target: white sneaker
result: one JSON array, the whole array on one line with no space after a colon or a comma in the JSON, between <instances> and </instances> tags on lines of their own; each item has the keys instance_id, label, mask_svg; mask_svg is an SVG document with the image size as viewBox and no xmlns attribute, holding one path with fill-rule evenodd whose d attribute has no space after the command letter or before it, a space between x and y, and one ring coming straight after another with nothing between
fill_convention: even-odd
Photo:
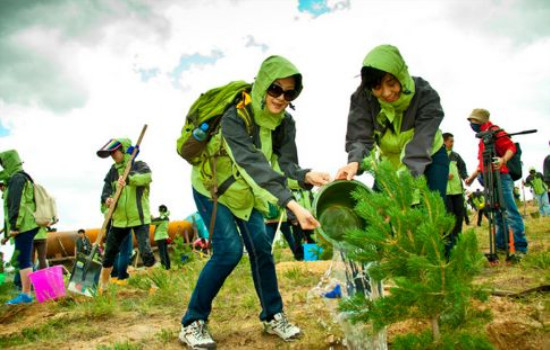
<instances>
[{"instance_id":1,"label":"white sneaker","mask_svg":"<svg viewBox=\"0 0 550 350\"><path fill-rule=\"evenodd\" d=\"M204 321L202 320L198 320L193 322L187 326L182 326L181 330L179 334L179 341L182 343L187 345L189 349L197 350L204 349L216 349L216 344L210 334Z\"/></svg>"},{"instance_id":2,"label":"white sneaker","mask_svg":"<svg viewBox=\"0 0 550 350\"><path fill-rule=\"evenodd\" d=\"M284 313L275 314L273 320L269 321L263 321L264 331L270 334L274 334L280 337L285 341L291 341L296 339L301 335L301 331L299 328L288 321Z\"/></svg>"}]
</instances>

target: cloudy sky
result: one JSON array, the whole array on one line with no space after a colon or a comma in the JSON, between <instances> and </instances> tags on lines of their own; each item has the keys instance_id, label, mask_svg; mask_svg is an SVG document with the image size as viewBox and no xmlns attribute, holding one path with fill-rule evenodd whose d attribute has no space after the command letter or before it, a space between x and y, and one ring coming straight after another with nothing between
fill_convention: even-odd
<instances>
[{"instance_id":1,"label":"cloudy sky","mask_svg":"<svg viewBox=\"0 0 550 350\"><path fill-rule=\"evenodd\" d=\"M136 0L38 1L0 0L0 150L17 149L25 162L25 169L56 196L61 217L60 230L100 226L99 198L104 177L111 164L110 159L99 159L94 152L112 137L130 137L135 141L144 123L149 125L140 156L153 170L151 208L166 203L175 219L182 219L195 209L191 196L190 167L176 154L175 145L191 102L204 90L238 79L252 81L263 59L272 54L284 55L303 72L305 88L292 113L297 122L299 157L303 166L333 173L346 162L344 143L349 97L359 82L358 75L364 55L377 44L390 43L399 47L413 75L422 76L439 92L446 115L441 128L455 134L455 148L465 159L471 172L476 165L477 142L465 118L474 107L490 109L494 121L511 132L537 128L538 134L515 137L522 144L525 168L533 165L541 170L544 157L549 153L550 103L550 2L543 0L373 1L347 0L234 0L216 1Z\"/></svg>"}]
</instances>

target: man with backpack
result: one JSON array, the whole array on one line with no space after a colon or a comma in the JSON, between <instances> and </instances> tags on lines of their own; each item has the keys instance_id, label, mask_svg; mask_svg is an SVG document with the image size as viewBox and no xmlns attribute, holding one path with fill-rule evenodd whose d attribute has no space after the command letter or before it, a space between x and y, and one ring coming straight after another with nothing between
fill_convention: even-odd
<instances>
[{"instance_id":1,"label":"man with backpack","mask_svg":"<svg viewBox=\"0 0 550 350\"><path fill-rule=\"evenodd\" d=\"M15 249L14 254L17 254L17 261L22 287L21 293L17 296L5 303L10 305L31 303L33 299L31 295L31 288L29 275L33 270L32 265L32 260L33 240L39 229L33 214L36 208L34 197L34 189L33 182L29 175L24 172L22 165L23 164L16 150L10 150L0 153L0 165L4 170L0 172L0 181L6 182L7 186L4 198L4 212L6 227L6 234L14 238L15 244Z\"/></svg>"},{"instance_id":2,"label":"man with backpack","mask_svg":"<svg viewBox=\"0 0 550 350\"><path fill-rule=\"evenodd\" d=\"M536 199L539 206L539 211L542 216L550 216L550 206L547 193L549 188L543 180L543 176L540 172L536 172L536 168L531 167L529 171L529 175L525 181L525 186L532 187L533 194Z\"/></svg>"},{"instance_id":3,"label":"man with backpack","mask_svg":"<svg viewBox=\"0 0 550 350\"><path fill-rule=\"evenodd\" d=\"M515 202L513 195L514 182L509 173L507 163L514 155L516 151L516 146L505 132L489 121L490 113L487 109L474 109L467 118L470 123L471 129L477 134L483 132L494 132L494 144L496 155L492 162L493 169L484 169L488 171L494 170L499 172L501 181L503 198L501 200L506 209L508 223L513 232L516 253L516 257L520 258L527 253L528 243L525 234L524 222ZM478 157L479 163L477 169L464 182L469 186L477 177L480 173L484 175L483 160L483 154L485 149L485 145L482 138L479 140L478 153ZM503 231L503 226L500 212L497 212L496 218L497 222L496 245L496 249L502 251L506 251L505 239L504 235L509 233ZM494 191L494 188L486 188L486 191Z\"/></svg>"},{"instance_id":4,"label":"man with backpack","mask_svg":"<svg viewBox=\"0 0 550 350\"><path fill-rule=\"evenodd\" d=\"M303 229L312 229L320 225L310 212L298 204L287 185L287 179L296 179L303 189L326 184L331 179L328 174L301 168L298 163L295 139L296 132L294 120L285 110L302 91L302 76L292 63L280 56L270 56L262 64L250 92L245 88L232 94L231 102L221 118L219 131L210 135L210 139L206 139L204 152L195 153L192 175L193 196L198 209L206 224L213 228L211 232L213 253L201 272L182 321L182 328L178 339L192 349L210 349L216 346L206 326L212 307L212 302L226 279L239 262L243 254L243 242L249 255L253 280L262 309L260 316L265 332L277 335L287 342L297 338L301 333L300 329L288 321L283 311L283 303L278 288L274 261L271 251L271 245L266 234L263 214L268 211L268 203L276 204L293 212ZM178 142L178 153L187 160L182 148L186 142L186 134L190 129L186 125ZM278 164L283 173L274 170ZM194 105L203 102L201 97ZM207 92L201 96L212 96Z\"/></svg>"},{"instance_id":5,"label":"man with backpack","mask_svg":"<svg viewBox=\"0 0 550 350\"><path fill-rule=\"evenodd\" d=\"M101 158L106 158L110 156L114 161L105 178L101 199L101 204L104 210L115 204L115 209L112 215L110 228L103 257L100 278L100 289L104 290L109 282L116 256L121 249L121 245L126 238L134 232L138 243L138 248L143 262L146 267L152 267L155 263L155 258L152 251L149 239L149 228L151 220L149 201L150 184L152 180L151 171L147 164L142 161L135 161L127 178L121 177L130 159L133 150L130 139L124 138L110 139L96 154ZM123 188L117 203L114 203L114 196L119 185Z\"/></svg>"}]
</instances>

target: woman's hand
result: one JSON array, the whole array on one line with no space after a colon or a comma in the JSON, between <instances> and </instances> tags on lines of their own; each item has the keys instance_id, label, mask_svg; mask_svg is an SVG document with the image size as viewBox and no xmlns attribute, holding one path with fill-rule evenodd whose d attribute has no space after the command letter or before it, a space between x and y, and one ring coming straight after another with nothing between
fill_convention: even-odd
<instances>
[{"instance_id":1,"label":"woman's hand","mask_svg":"<svg viewBox=\"0 0 550 350\"><path fill-rule=\"evenodd\" d=\"M295 200L291 200L287 205L287 208L293 212L297 219L299 224L303 230L312 230L320 226L320 224L309 211L298 204Z\"/></svg>"},{"instance_id":2,"label":"woman's hand","mask_svg":"<svg viewBox=\"0 0 550 350\"><path fill-rule=\"evenodd\" d=\"M330 182L331 181L329 173L323 172L311 171L305 174L305 182L314 186L318 186L319 187L324 185Z\"/></svg>"},{"instance_id":3,"label":"woman's hand","mask_svg":"<svg viewBox=\"0 0 550 350\"><path fill-rule=\"evenodd\" d=\"M353 180L358 171L359 167L359 162L352 162L339 169L335 177L336 180Z\"/></svg>"}]
</instances>

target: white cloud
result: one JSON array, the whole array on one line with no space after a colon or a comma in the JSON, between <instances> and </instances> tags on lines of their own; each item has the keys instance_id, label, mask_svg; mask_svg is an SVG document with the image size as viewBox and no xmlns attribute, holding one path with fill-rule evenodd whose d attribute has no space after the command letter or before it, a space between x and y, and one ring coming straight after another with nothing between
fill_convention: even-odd
<instances>
[{"instance_id":1,"label":"white cloud","mask_svg":"<svg viewBox=\"0 0 550 350\"><path fill-rule=\"evenodd\" d=\"M446 114L442 129L455 133L457 150L466 161L470 170L474 168L477 143L465 119L473 107L484 107L490 109L496 122L510 131L538 128L540 133L516 138L523 144L525 165L541 166L548 151L550 84L550 36L530 36L526 43L511 35L500 35L478 24L480 20L455 2L352 1L348 7L315 18L298 12L296 1L242 1L181 2L177 1L145 2L151 8L127 17L122 9L106 20L89 21L89 26L79 37L29 24L14 34L21 46L43 60L54 62L57 69L50 74L64 74L68 94L86 93L86 101L60 115L43 103L28 104L0 98L1 125L10 129L11 135L0 138L0 149L17 148L26 162L26 169L56 195L62 218L59 229L100 226L99 201L103 178L111 163L95 156L95 151L111 137L126 136L135 140L144 122L149 125L140 156L152 167L154 181L152 186L151 207L155 210L161 202L169 207L174 219L182 219L194 210L190 181L190 167L175 153L175 145L189 105L203 91L237 78L252 81L262 60L273 53L290 58L303 73L305 89L292 113L297 121L299 154L302 165L333 173L346 162L344 143L349 97L358 84L358 75L363 57L374 45L391 42L400 48L412 74L424 77L439 91ZM170 75L186 54L208 56L218 51L224 54L213 64L193 65L181 74L182 91L174 88ZM493 11L492 22L498 24L501 5L490 2L469 2L469 6L480 11ZM140 69L156 69L158 73L145 82L141 78ZM56 82L51 76L42 79ZM60 87L51 85L51 92ZM257 45L250 45L251 37Z\"/></svg>"}]
</instances>

